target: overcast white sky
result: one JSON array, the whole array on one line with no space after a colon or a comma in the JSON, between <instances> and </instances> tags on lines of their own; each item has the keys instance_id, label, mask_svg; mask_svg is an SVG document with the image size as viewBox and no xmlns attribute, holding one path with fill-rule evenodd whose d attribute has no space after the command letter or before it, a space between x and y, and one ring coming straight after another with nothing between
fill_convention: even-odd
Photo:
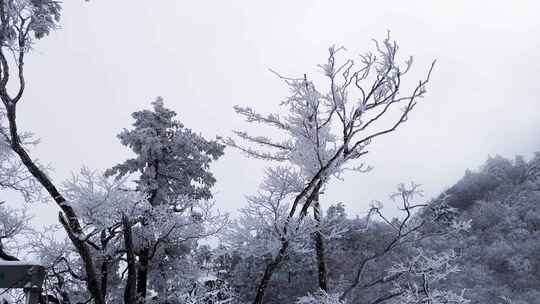
<instances>
[{"instance_id":1,"label":"overcast white sky","mask_svg":"<svg viewBox=\"0 0 540 304\"><path fill-rule=\"evenodd\" d=\"M63 28L37 44L26 65L28 88L19 110L22 127L35 132L43 141L32 154L55 168L54 179L59 182L84 165L102 170L124 160L130 154L116 139L117 132L131 124L130 113L147 107L156 96L163 96L167 106L177 111L181 122L208 137L231 135L231 130L246 126L232 110L234 104L249 105L264 112L277 110L278 104L287 94L287 89L267 68L292 76L317 73L316 65L326 59L328 45L335 44L347 46L352 57L372 48L371 38L383 38L388 28L400 43L402 55L415 55L414 82L425 71L431 60L438 60L427 96L418 106L408 122L396 133L374 142L366 162L375 167L371 173L347 175L345 182L331 184L323 199L325 204L341 201L346 203L352 215L362 213L370 200L386 198L399 182L414 180L423 185L428 196L434 195L460 178L465 169L479 167L490 153L511 157L517 154L528 156L540 148L539 96L538 73L540 69L540 1L472 1L468 0L440 1L252 1L93 0L89 2L70 0L64 2ZM243 195L255 192L262 176L263 163L245 158L238 152L228 148L226 154L213 168L218 180L215 197L220 209L232 211L244 205ZM35 207L41 222L55 222L57 209L52 205Z\"/></svg>"}]
</instances>

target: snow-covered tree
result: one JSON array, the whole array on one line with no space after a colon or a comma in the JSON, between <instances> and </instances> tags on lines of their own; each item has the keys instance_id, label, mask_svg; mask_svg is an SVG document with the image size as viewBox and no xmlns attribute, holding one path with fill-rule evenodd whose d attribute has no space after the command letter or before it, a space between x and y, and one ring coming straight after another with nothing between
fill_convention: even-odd
<instances>
[{"instance_id":1,"label":"snow-covered tree","mask_svg":"<svg viewBox=\"0 0 540 304\"><path fill-rule=\"evenodd\" d=\"M333 291L329 294L343 302L363 302L367 303L389 301L403 294L408 287L404 282L412 282L418 276L392 273L392 269L404 260L417 256L416 249L436 240L442 242L454 239L460 239L463 232L467 230L470 223L458 221L454 218L456 211L446 205L444 201L438 200L426 203L419 202L421 192L417 184L399 185L397 191L391 197L403 213L397 218L387 218L381 209L384 204L380 202L374 202L367 217L352 219L347 218L342 204L330 207L322 222L327 242L327 261L329 268L328 284ZM226 235L225 239L237 257L228 270L228 278L233 286L239 289L243 300L255 296L252 289L252 281L263 273L265 265L272 256L272 251L279 247L279 230L272 225L272 213L268 211L271 205L264 204L258 199L260 208L254 209L252 203L248 213L244 210L238 222L231 226L231 235ZM314 220L306 218L299 227L294 229L289 236L291 244L281 268L277 268L264 303L292 303L291 299L297 298L322 300L318 292L314 292L318 275L314 268L314 245L310 239L310 234L316 226ZM447 292L440 280L436 280L434 289ZM424 255L431 259L438 251L429 251Z\"/></svg>"},{"instance_id":2,"label":"snow-covered tree","mask_svg":"<svg viewBox=\"0 0 540 304\"><path fill-rule=\"evenodd\" d=\"M376 231L381 222L387 229L382 236L375 239L378 244L369 248L364 252L356 255L351 278L338 284L342 290L339 299L346 302L355 290L365 291L371 289L377 292L371 292L376 296L375 303L379 303L404 294L404 286L409 286L413 281L404 276L405 272L398 273L394 271L399 263L399 259L406 259L411 256L417 257L416 248L422 246L422 242L437 239L446 239L459 236L469 228L469 222L457 221L451 217L454 210L448 207L444 201L434 201L427 203L417 202L423 193L417 184L413 183L409 185L401 184L397 186L397 191L390 196L393 201L398 203L398 207L402 215L392 219L386 217L382 212L382 202L374 201L365 221L364 227L355 228L363 230L361 234L370 234L374 225ZM380 271L373 273L367 273L381 261L383 266ZM394 284L394 289L389 293L387 289L377 289L388 284ZM426 253L425 258L434 258ZM407 284L399 285L402 280ZM449 276L450 272L443 276Z\"/></svg>"},{"instance_id":3,"label":"snow-covered tree","mask_svg":"<svg viewBox=\"0 0 540 304\"><path fill-rule=\"evenodd\" d=\"M456 220L472 222L470 229L464 238L457 240L449 239L423 244L428 250L442 251L453 250L461 257L456 261L462 271L451 275L444 283L444 288L459 293L463 288L467 289L466 296L473 303L535 303L540 296L540 278L538 270L540 263L537 253L540 248L540 203L538 171L540 167L540 158L538 154L528 161L521 157L517 157L513 160L497 156L489 158L479 170L467 172L464 177L444 193L449 204L456 206Z\"/></svg>"},{"instance_id":4,"label":"snow-covered tree","mask_svg":"<svg viewBox=\"0 0 540 304\"><path fill-rule=\"evenodd\" d=\"M57 187L46 173L28 153L24 143L24 132L19 131L17 120L17 107L22 100L26 85L25 70L25 60L35 41L44 37L57 28L60 17L61 6L60 2L51 0L0 0L0 95L6 119L0 129L2 135L12 151L16 154L29 172L61 209L60 218L65 230L83 261L86 275L86 284L96 304L104 304L90 250L90 245L76 236L82 234L82 228L79 219L73 209L59 191Z\"/></svg>"},{"instance_id":5,"label":"snow-covered tree","mask_svg":"<svg viewBox=\"0 0 540 304\"><path fill-rule=\"evenodd\" d=\"M132 130L125 130L118 135L123 145L127 146L136 154L136 158L131 158L107 171L107 175L121 177L131 173L136 173L140 174L136 181L138 190L148 194L151 205L171 205L180 210L189 206L190 200L211 199L210 187L216 182L212 174L208 171L210 163L218 159L223 153L224 146L215 140L208 141L201 136L186 128L179 121L175 120L176 113L164 107L163 98L158 98L152 103L153 109L140 111L133 113L134 121Z\"/></svg>"},{"instance_id":6,"label":"snow-covered tree","mask_svg":"<svg viewBox=\"0 0 540 304\"><path fill-rule=\"evenodd\" d=\"M57 225L44 227L43 229L33 229L25 236L26 240L25 250L30 255L38 259L41 264L45 266L47 271L46 280L42 294L44 299L51 303L59 304L64 303L75 303L88 301L90 298L90 294L86 287L84 267L79 254L70 239L63 237L61 233L61 226Z\"/></svg>"},{"instance_id":7,"label":"snow-covered tree","mask_svg":"<svg viewBox=\"0 0 540 304\"><path fill-rule=\"evenodd\" d=\"M346 302L341 301L338 294L329 294L326 292L322 290L318 291L320 292L314 293L315 294L310 293L307 295L299 298L295 303L298 304L345 304Z\"/></svg>"},{"instance_id":8,"label":"snow-covered tree","mask_svg":"<svg viewBox=\"0 0 540 304\"><path fill-rule=\"evenodd\" d=\"M190 304L241 304L238 299L238 296L226 282L215 277L202 276L193 285L189 292L180 295L181 303Z\"/></svg>"},{"instance_id":9,"label":"snow-covered tree","mask_svg":"<svg viewBox=\"0 0 540 304\"><path fill-rule=\"evenodd\" d=\"M291 243L289 236L291 229L291 223L303 219L311 206L314 210L315 221L322 219L318 195L332 177L340 177L345 170L363 171L368 168L353 163L368 152L368 146L377 138L392 132L405 122L416 105L418 100L424 96L433 65L429 70L426 78L413 87L410 93L401 92L403 76L407 74L412 64L412 58L406 59L402 65L397 57L398 44L387 37L382 42L375 41L375 53L369 52L360 56L359 63L349 58L340 62L338 56L346 50L341 47L330 47L327 63L319 65L327 81L327 89L322 89L305 75L301 78L289 78L278 75L290 89L291 95L281 103L285 114L275 114L263 115L248 107L235 106L236 112L245 117L246 121L264 125L277 129L281 134L280 140L264 136L258 136L242 131L235 131L238 138L247 144L240 144L230 138L226 141L228 145L239 149L251 157L284 163L290 172L289 176L297 176L299 186L282 205L287 211L277 220L280 237L279 246L260 281L255 303L262 303L266 287L274 271L284 258ZM318 228L314 234L320 286L322 290L327 290L323 235Z\"/></svg>"},{"instance_id":10,"label":"snow-covered tree","mask_svg":"<svg viewBox=\"0 0 540 304\"><path fill-rule=\"evenodd\" d=\"M26 202L32 202L41 201L46 199L41 190L41 186L39 184L33 177L17 156L11 149L9 142L4 138L0 138L0 190L10 190L21 194L25 201ZM34 139L32 133L25 133L20 136L22 144L29 150L39 142ZM0 127L5 121L5 113L2 113L0 108ZM42 167L43 170L48 169Z\"/></svg>"},{"instance_id":11,"label":"snow-covered tree","mask_svg":"<svg viewBox=\"0 0 540 304\"><path fill-rule=\"evenodd\" d=\"M394 288L391 295L396 295L389 303L410 304L422 303L435 304L466 304L470 302L464 295L465 289L458 294L450 290L442 289L437 289L433 285L442 281L449 279L450 275L461 271L455 262L456 258L454 251L449 251L437 254L427 253L422 248L415 251L413 256L395 264L389 271L389 275L400 277L394 283Z\"/></svg>"},{"instance_id":12,"label":"snow-covered tree","mask_svg":"<svg viewBox=\"0 0 540 304\"><path fill-rule=\"evenodd\" d=\"M200 239L216 233L227 223L227 218L213 211L214 203L205 199L211 197L210 188L214 181L213 176L207 171L210 162L221 155L223 146L211 143L183 128L178 122L171 120L175 113L165 108L160 100L154 105L158 112L146 111L137 112L133 115L136 119L142 117L147 123L136 120L134 131L124 131L120 137L129 134L138 157L108 171L109 175L118 172L113 178L85 168L63 184L61 190L65 198L69 201L82 226L81 232L76 238L88 244L99 283L100 292L107 303L119 303L123 297L125 303L142 303L151 298L153 303L174 302L171 298L183 292L197 278L198 270L194 266L191 253ZM86 301L94 295L79 288L86 281L80 257L71 254L77 250L63 243L64 248L59 251L58 241L43 234L32 238L34 252L43 259L49 270L50 288L46 293L63 302ZM140 169L130 169L132 164L141 164L142 175L129 174ZM144 166L145 162L149 166L156 164L161 165L161 170L152 171ZM203 155L205 147L211 147L212 157ZM153 128L161 128L163 137L159 138L158 132L151 132ZM151 289L151 296L141 294Z\"/></svg>"},{"instance_id":13,"label":"snow-covered tree","mask_svg":"<svg viewBox=\"0 0 540 304\"><path fill-rule=\"evenodd\" d=\"M9 144L2 138L0 138L0 190L11 191L21 194L26 202L34 202L41 198L40 186L36 182L10 148ZM19 259L13 255L7 253L7 248L15 249L14 242L19 237L29 228L29 223L30 217L26 211L26 206L18 209L12 208L4 201L0 201L0 260L6 260L11 261ZM37 143L31 140L31 134L24 134L24 140L26 147Z\"/></svg>"},{"instance_id":14,"label":"snow-covered tree","mask_svg":"<svg viewBox=\"0 0 540 304\"><path fill-rule=\"evenodd\" d=\"M130 220L124 223L125 228L132 226L135 239L138 243L133 248L133 258L137 258L136 273L128 273L128 282L136 282L137 297L141 303L146 299L149 280L150 276L156 276L153 281L154 289L161 289L161 301L168 301L166 295L170 282L177 283L178 271L174 271L180 261L176 259L182 256L184 251L188 252L198 239L216 233L226 224L226 218L211 213L212 204L205 201L213 197L209 188L216 182L209 168L211 162L218 159L223 153L224 146L216 141L210 141L184 127L179 121L175 120L176 113L164 107L162 98L158 98L153 104L153 109L136 112L132 115L135 121L131 130L125 130L118 135L123 145L128 147L135 153L135 157L115 166L106 172L107 176L114 176L117 180L132 175L136 186L133 190L144 195L149 209L141 213L136 220ZM159 263L151 263L155 256L160 256Z\"/></svg>"},{"instance_id":15,"label":"snow-covered tree","mask_svg":"<svg viewBox=\"0 0 540 304\"><path fill-rule=\"evenodd\" d=\"M11 261L17 261L18 259L15 255L8 253L9 249L15 249L17 244L17 237L21 236L29 227L29 223L28 222L30 218L24 209L18 210L5 206L5 202L0 202L0 260Z\"/></svg>"}]
</instances>

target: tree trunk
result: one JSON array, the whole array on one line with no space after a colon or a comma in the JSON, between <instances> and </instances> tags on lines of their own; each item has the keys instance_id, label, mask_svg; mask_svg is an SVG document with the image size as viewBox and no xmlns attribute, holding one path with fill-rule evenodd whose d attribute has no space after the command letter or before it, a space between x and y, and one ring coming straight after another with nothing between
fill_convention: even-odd
<instances>
[{"instance_id":1,"label":"tree trunk","mask_svg":"<svg viewBox=\"0 0 540 304\"><path fill-rule=\"evenodd\" d=\"M319 193L317 193L313 201L313 205L314 217L316 224L316 228L314 234L315 247L317 262L318 272L318 276L319 288L326 292L328 291L327 280L327 273L325 253L324 242L324 238L322 232L321 220L322 214L319 201Z\"/></svg>"},{"instance_id":2,"label":"tree trunk","mask_svg":"<svg viewBox=\"0 0 540 304\"><path fill-rule=\"evenodd\" d=\"M79 254L84 265L87 281L87 286L90 293L93 296L95 304L105 304L103 294L100 287L90 249L84 240L80 239L84 234L77 216L73 209L59 192L56 187L44 172L32 159L28 154L21 143L17 128L16 115L16 105L3 90L0 97L4 103L9 124L10 144L12 150L17 154L24 165L32 175L45 189L62 210L59 216L59 219L69 237Z\"/></svg>"},{"instance_id":3,"label":"tree trunk","mask_svg":"<svg viewBox=\"0 0 540 304\"><path fill-rule=\"evenodd\" d=\"M147 285L149 269L150 255L150 249L147 245L146 247L141 249L138 255L139 261L137 268L137 273L136 278L137 282L136 286L137 298L137 302L140 304L144 304L146 299L147 289ZM158 196L159 187L158 189L150 191L149 203L154 207L159 205ZM157 173L159 168L159 164L158 161L153 165ZM147 226L144 218L140 225Z\"/></svg>"},{"instance_id":4,"label":"tree trunk","mask_svg":"<svg viewBox=\"0 0 540 304\"><path fill-rule=\"evenodd\" d=\"M141 249L139 256L139 263L137 271L137 296L139 304L144 304L146 299L147 290L148 270L150 260L149 255L150 252L148 248Z\"/></svg>"},{"instance_id":5,"label":"tree trunk","mask_svg":"<svg viewBox=\"0 0 540 304\"><path fill-rule=\"evenodd\" d=\"M60 212L59 215L59 221L63 226L69 238L79 254L84 265L85 273L87 278L87 282L86 282L88 290L94 298L94 304L105 304L104 296L103 296L95 268L93 259L90 251L87 245L84 241L79 238L82 234L77 234L72 231L67 219L66 219L65 215Z\"/></svg>"},{"instance_id":6,"label":"tree trunk","mask_svg":"<svg viewBox=\"0 0 540 304\"><path fill-rule=\"evenodd\" d=\"M137 283L136 262L135 257L132 237L131 224L125 215L123 215L122 220L124 240L125 247L126 251L127 261L127 279L125 288L124 293L124 304L136 304L137 300L137 289L136 291Z\"/></svg>"},{"instance_id":7,"label":"tree trunk","mask_svg":"<svg viewBox=\"0 0 540 304\"><path fill-rule=\"evenodd\" d=\"M104 297L105 297L107 293L108 281L108 271L109 265L108 258L106 257L104 257L100 267L101 275L101 289Z\"/></svg>"},{"instance_id":8,"label":"tree trunk","mask_svg":"<svg viewBox=\"0 0 540 304\"><path fill-rule=\"evenodd\" d=\"M278 268L286 254L289 244L287 240L282 241L282 246L276 257L268 264L266 268L262 279L258 286L255 299L253 304L262 304L266 290L273 274L276 269Z\"/></svg>"},{"instance_id":9,"label":"tree trunk","mask_svg":"<svg viewBox=\"0 0 540 304\"><path fill-rule=\"evenodd\" d=\"M267 266L264 274L262 279L258 286L256 296L253 304L262 304L265 293L272 276L274 272L279 266L283 260L287 253L289 245L289 241L286 239L290 221L291 221L294 215L294 207L289 214L286 222L283 228L282 234L283 236L281 242L282 245L276 257ZM318 193L322 185L322 180L319 180L316 184L313 190L306 200L300 212L300 220L306 215L310 205L314 200L317 195L318 198ZM300 195L296 197L295 201L299 201Z\"/></svg>"},{"instance_id":10,"label":"tree trunk","mask_svg":"<svg viewBox=\"0 0 540 304\"><path fill-rule=\"evenodd\" d=\"M101 273L101 290L104 298L105 297L106 297L108 286L109 269L110 259L109 255L106 254L106 248L108 244L108 241L106 237L106 233L103 229L100 234L101 247L102 253L102 257L100 269Z\"/></svg>"}]
</instances>

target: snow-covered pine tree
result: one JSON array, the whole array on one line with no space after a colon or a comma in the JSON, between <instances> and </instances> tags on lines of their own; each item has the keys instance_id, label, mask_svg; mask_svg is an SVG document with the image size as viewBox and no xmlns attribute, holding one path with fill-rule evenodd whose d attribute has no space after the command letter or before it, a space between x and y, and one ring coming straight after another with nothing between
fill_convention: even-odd
<instances>
[{"instance_id":1,"label":"snow-covered pine tree","mask_svg":"<svg viewBox=\"0 0 540 304\"><path fill-rule=\"evenodd\" d=\"M215 182L213 174L209 171L210 163L223 155L224 146L216 140L208 140L188 129L175 119L176 113L164 107L162 98L157 98L152 104L152 110L137 111L132 114L134 121L132 129L121 132L118 136L122 144L130 148L135 156L106 171L106 176L115 176L118 180L133 173L136 190L144 195L150 205L150 211L141 214L137 221L131 221L129 225L138 224L141 231L139 249L134 252L137 257L137 271L131 275L136 276L136 290L139 303L143 303L147 296L148 283L152 270L152 260L159 252L160 262L153 267L158 267L161 277L157 277L154 284L161 289L160 300L165 301L169 281L168 274L174 276L176 272L170 272L176 254L182 255L185 250L189 251L194 241L204 236L214 233L226 223L225 218L211 214L211 204L204 201L212 198L211 188ZM157 269L153 269L156 276Z\"/></svg>"}]
</instances>

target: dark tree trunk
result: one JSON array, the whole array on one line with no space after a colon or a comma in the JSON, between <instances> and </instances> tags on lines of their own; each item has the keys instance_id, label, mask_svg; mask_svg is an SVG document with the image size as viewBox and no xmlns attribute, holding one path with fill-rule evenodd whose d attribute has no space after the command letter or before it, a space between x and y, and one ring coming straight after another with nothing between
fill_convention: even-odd
<instances>
[{"instance_id":1,"label":"dark tree trunk","mask_svg":"<svg viewBox=\"0 0 540 304\"><path fill-rule=\"evenodd\" d=\"M123 228L124 242L126 251L127 261L127 279L125 288L124 293L124 304L136 304L137 300L137 283L136 262L133 245L131 226L131 224L125 215L123 215L122 222Z\"/></svg>"},{"instance_id":2,"label":"dark tree trunk","mask_svg":"<svg viewBox=\"0 0 540 304\"><path fill-rule=\"evenodd\" d=\"M102 230L100 234L101 248L103 255L100 268L101 272L101 290L104 298L105 297L106 297L108 286L108 279L109 275L108 274L110 261L110 257L105 253L108 242L105 230Z\"/></svg>"},{"instance_id":3,"label":"dark tree trunk","mask_svg":"<svg viewBox=\"0 0 540 304\"><path fill-rule=\"evenodd\" d=\"M87 286L88 290L93 297L95 304L105 304L104 298L101 289L95 268L90 249L83 239L78 238L83 235L83 232L79 220L73 208L69 205L64 197L59 192L48 176L44 172L32 159L22 145L17 129L16 114L16 104L9 97L3 89L0 95L0 97L4 103L9 124L10 144L11 148L19 157L21 161L28 170L46 190L54 201L58 204L62 211L59 215L59 219L70 239L77 250L83 262L87 280Z\"/></svg>"},{"instance_id":4,"label":"dark tree trunk","mask_svg":"<svg viewBox=\"0 0 540 304\"><path fill-rule=\"evenodd\" d=\"M150 252L148 248L143 248L138 256L139 258L139 262L137 270L137 282L136 286L138 302L140 304L144 304L146 299L147 290L148 272L149 263L150 259L149 254Z\"/></svg>"},{"instance_id":5,"label":"dark tree trunk","mask_svg":"<svg viewBox=\"0 0 540 304\"><path fill-rule=\"evenodd\" d=\"M139 261L137 266L136 283L137 302L140 304L144 304L146 299L148 278L149 270L149 263L151 259L149 247L145 247L140 250L138 254ZM159 205L158 196L158 191L157 189L150 192L149 203L154 207ZM159 164L158 161L153 165L157 173L159 168ZM140 225L146 226L146 222L144 218Z\"/></svg>"},{"instance_id":6,"label":"dark tree trunk","mask_svg":"<svg viewBox=\"0 0 540 304\"><path fill-rule=\"evenodd\" d=\"M327 273L324 243L324 238L321 229L322 229L321 222L321 210L319 200L319 193L317 193L313 201L313 205L314 217L316 224L316 229L314 233L315 248L316 254L318 272L318 276L319 288L327 292L328 290L327 277Z\"/></svg>"},{"instance_id":7,"label":"dark tree trunk","mask_svg":"<svg viewBox=\"0 0 540 304\"><path fill-rule=\"evenodd\" d=\"M287 240L282 241L282 246L277 256L268 264L266 268L262 279L261 280L257 289L256 296L253 304L262 304L266 290L273 274L277 268L278 268L286 254L289 244Z\"/></svg>"},{"instance_id":8,"label":"dark tree trunk","mask_svg":"<svg viewBox=\"0 0 540 304\"><path fill-rule=\"evenodd\" d=\"M256 296L253 304L262 304L265 293L272 276L275 271L280 265L286 255L289 246L289 242L286 238L288 229L289 229L289 224L293 217L295 212L295 208L293 208L289 214L286 222L283 228L282 235L284 236L281 241L282 245L276 257L267 265L266 269L257 289ZM319 180L315 185L314 189L309 195L306 200L300 212L300 220L306 215L312 202L318 194L322 185L323 181ZM309 190L304 190L303 193L295 198L296 202L300 201L301 195L305 195Z\"/></svg>"},{"instance_id":9,"label":"dark tree trunk","mask_svg":"<svg viewBox=\"0 0 540 304\"><path fill-rule=\"evenodd\" d=\"M101 290L100 282L99 282L91 253L86 243L77 236L82 234L76 234L72 231L67 219L63 213L59 213L59 221L63 226L69 238L79 254L83 262L87 280L86 284L89 292L94 298L94 304L105 304L104 296Z\"/></svg>"}]
</instances>

